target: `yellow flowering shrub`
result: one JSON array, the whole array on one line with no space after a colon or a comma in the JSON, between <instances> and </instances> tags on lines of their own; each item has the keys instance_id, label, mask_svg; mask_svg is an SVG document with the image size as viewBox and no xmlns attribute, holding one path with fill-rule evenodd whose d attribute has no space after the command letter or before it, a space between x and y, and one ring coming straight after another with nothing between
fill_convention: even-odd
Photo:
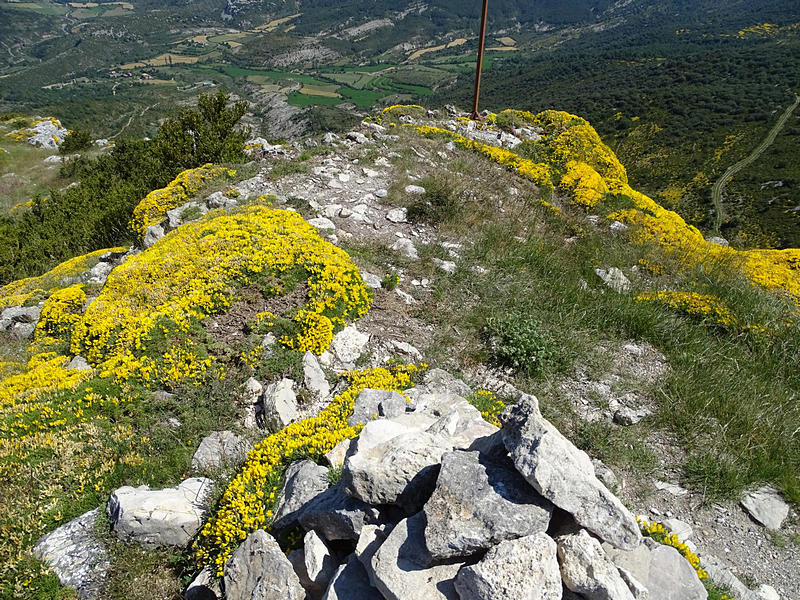
<instances>
[{"instance_id":1,"label":"yellow flowering shrub","mask_svg":"<svg viewBox=\"0 0 800 600\"><path fill-rule=\"evenodd\" d=\"M567 170L559 185L564 190L571 193L572 202L579 205L588 210L594 209L608 192L608 188L599 173L586 163L572 160L566 164Z\"/></svg>"},{"instance_id":2,"label":"yellow flowering shrub","mask_svg":"<svg viewBox=\"0 0 800 600\"><path fill-rule=\"evenodd\" d=\"M107 252L125 252L127 248L118 247L99 250L75 257L63 262L51 270L42 275L23 279L12 282L0 288L0 309L11 306L22 305L34 296L47 297L55 291L62 288L72 282L71 280L97 264L101 256Z\"/></svg>"},{"instance_id":3,"label":"yellow flowering shrub","mask_svg":"<svg viewBox=\"0 0 800 600\"><path fill-rule=\"evenodd\" d=\"M506 409L506 404L497 397L495 393L489 390L479 389L466 399L480 411L484 420L498 427L502 426L497 416Z\"/></svg>"},{"instance_id":4,"label":"yellow flowering shrub","mask_svg":"<svg viewBox=\"0 0 800 600\"><path fill-rule=\"evenodd\" d=\"M326 241L295 212L254 205L235 214L212 212L200 221L182 226L145 251L130 258L111 273L102 291L75 327L72 343L72 353L84 355L93 363L123 379L134 375L145 379L168 377L171 382L183 371L200 374L211 365L193 347L172 348L169 355L153 358L145 355L149 337L158 323L165 328L164 333L188 332L194 320L225 311L230 307L236 288L262 278L301 268L308 276L308 297L304 307L295 317L300 332L294 337L281 340L288 346L320 353L328 347L334 329L345 325L346 320L361 317L368 309L372 297L347 253Z\"/></svg>"},{"instance_id":5,"label":"yellow flowering shrub","mask_svg":"<svg viewBox=\"0 0 800 600\"><path fill-rule=\"evenodd\" d=\"M134 209L130 225L130 229L141 238L143 238L149 226L159 224L166 216L166 212L184 204L208 182L226 176L231 177L235 175L236 171L208 163L199 167L183 171L165 187L150 192Z\"/></svg>"},{"instance_id":6,"label":"yellow flowering shrub","mask_svg":"<svg viewBox=\"0 0 800 600\"><path fill-rule=\"evenodd\" d=\"M82 283L55 291L44 303L39 321L36 328L36 337L41 338L48 336L56 338L69 337L74 327L80 319L87 298Z\"/></svg>"},{"instance_id":7,"label":"yellow flowering shrub","mask_svg":"<svg viewBox=\"0 0 800 600\"><path fill-rule=\"evenodd\" d=\"M437 137L449 139L456 145L483 155L495 162L515 171L528 178L538 185L543 186L552 186L550 169L548 165L523 158L509 150L469 139L461 135L442 128L431 126L417 126L416 131L425 137Z\"/></svg>"},{"instance_id":8,"label":"yellow flowering shrub","mask_svg":"<svg viewBox=\"0 0 800 600\"><path fill-rule=\"evenodd\" d=\"M361 391L368 388L401 391L409 387L412 375L422 367L414 365L399 365L389 369L379 368L348 372L343 375L349 382L349 387L316 416L291 424L282 430L265 438L251 450L241 471L229 484L220 501L218 510L202 528L193 546L198 567L211 566L217 576L222 576L225 562L238 545L252 532L260 528L268 529L272 520L272 510L285 468L292 462L301 458L319 460L340 442L357 436L362 426L349 426L347 420L352 413L355 399Z\"/></svg>"},{"instance_id":9,"label":"yellow flowering shrub","mask_svg":"<svg viewBox=\"0 0 800 600\"><path fill-rule=\"evenodd\" d=\"M642 293L636 296L635 300L641 302L656 302L688 314L708 320L714 324L725 326L732 326L737 324L737 319L721 299L715 296L695 292L671 291L662 290L662 291Z\"/></svg>"}]
</instances>

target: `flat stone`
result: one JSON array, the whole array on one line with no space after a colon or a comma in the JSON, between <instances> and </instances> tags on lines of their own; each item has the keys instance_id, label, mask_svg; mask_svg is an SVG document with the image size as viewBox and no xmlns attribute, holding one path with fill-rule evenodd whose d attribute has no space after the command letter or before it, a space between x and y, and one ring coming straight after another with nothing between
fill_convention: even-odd
<instances>
[{"instance_id":1,"label":"flat stone","mask_svg":"<svg viewBox=\"0 0 800 600\"><path fill-rule=\"evenodd\" d=\"M405 193L411 195L423 195L427 192L424 187L416 185L407 185L404 189Z\"/></svg>"},{"instance_id":2,"label":"flat stone","mask_svg":"<svg viewBox=\"0 0 800 600\"><path fill-rule=\"evenodd\" d=\"M639 545L641 538L639 527L633 515L597 478L591 460L585 452L579 450L548 421L540 415L537 398L524 394L516 403L505 410L500 416L503 439L516 468L539 493L554 504L573 515L578 523L602 539L622 549L633 549Z\"/></svg>"},{"instance_id":3,"label":"flat stone","mask_svg":"<svg viewBox=\"0 0 800 600\"><path fill-rule=\"evenodd\" d=\"M562 581L557 556L557 547L555 542L544 533L540 533L512 540L503 541L489 550L477 564L463 567L459 572L455 580L455 587L462 600L562 600Z\"/></svg>"},{"instance_id":4,"label":"flat stone","mask_svg":"<svg viewBox=\"0 0 800 600\"><path fill-rule=\"evenodd\" d=\"M482 456L477 452L456 451L443 454L435 490L423 509L427 522L425 533L425 544L433 560L438 561L466 557L486 550L504 541L547 531L553 507L536 492L514 468L510 461L502 461ZM553 558L555 561L555 544L553 544Z\"/></svg>"},{"instance_id":5,"label":"flat stone","mask_svg":"<svg viewBox=\"0 0 800 600\"><path fill-rule=\"evenodd\" d=\"M337 229L335 225L331 220L326 217L318 217L307 220L309 224L314 227L321 230L332 230Z\"/></svg>"},{"instance_id":6,"label":"flat stone","mask_svg":"<svg viewBox=\"0 0 800 600\"><path fill-rule=\"evenodd\" d=\"M405 413L407 404L406 399L396 391L388 390L365 389L356 398L352 415L348 419L348 424L354 426L360 423L364 424L379 417L395 417Z\"/></svg>"},{"instance_id":7,"label":"flat stone","mask_svg":"<svg viewBox=\"0 0 800 600\"><path fill-rule=\"evenodd\" d=\"M105 586L111 565L104 544L96 539L94 532L101 508L96 508L57 528L39 539L32 550L34 556L44 562L58 577L61 585L74 587L82 600L100 600L106 598Z\"/></svg>"},{"instance_id":8,"label":"flat stone","mask_svg":"<svg viewBox=\"0 0 800 600\"><path fill-rule=\"evenodd\" d=\"M447 393L463 397L469 396L472 392L469 386L459 379L447 372L438 368L430 369L424 374L423 383L426 390L431 393Z\"/></svg>"},{"instance_id":9,"label":"flat stone","mask_svg":"<svg viewBox=\"0 0 800 600\"><path fill-rule=\"evenodd\" d=\"M676 518L668 518L663 521L664 526L678 537L681 542L685 542L691 538L693 534L693 529L689 524Z\"/></svg>"},{"instance_id":10,"label":"flat stone","mask_svg":"<svg viewBox=\"0 0 800 600\"><path fill-rule=\"evenodd\" d=\"M91 366L88 362L83 356L77 355L69 362L66 368L68 369L81 371L92 370Z\"/></svg>"},{"instance_id":11,"label":"flat stone","mask_svg":"<svg viewBox=\"0 0 800 600\"><path fill-rule=\"evenodd\" d=\"M362 271L361 274L362 279L367 286L373 289L382 289L382 279L378 276L371 273L366 272Z\"/></svg>"},{"instance_id":12,"label":"flat stone","mask_svg":"<svg viewBox=\"0 0 800 600\"><path fill-rule=\"evenodd\" d=\"M192 469L197 472L210 472L242 463L253 446L248 440L230 431L216 431L205 437L201 442L192 459Z\"/></svg>"},{"instance_id":13,"label":"flat stone","mask_svg":"<svg viewBox=\"0 0 800 600\"><path fill-rule=\"evenodd\" d=\"M306 594L292 566L275 539L263 530L259 529L252 533L234 552L224 566L224 585L226 600L305 600Z\"/></svg>"},{"instance_id":14,"label":"flat stone","mask_svg":"<svg viewBox=\"0 0 800 600\"><path fill-rule=\"evenodd\" d=\"M152 490L147 486L134 487L126 486L119 488L111 494L107 508L112 530L121 540L137 542L148 547L167 546L185 547L199 530L203 522L204 514L208 507L208 498L213 486L213 480L202 478L188 478L175 487L156 490Z\"/></svg>"},{"instance_id":15,"label":"flat stone","mask_svg":"<svg viewBox=\"0 0 800 600\"><path fill-rule=\"evenodd\" d=\"M634 409L629 407L622 407L614 412L613 421L618 424L628 426L633 425L639 422L644 418L651 414L651 411L645 408Z\"/></svg>"},{"instance_id":16,"label":"flat stone","mask_svg":"<svg viewBox=\"0 0 800 600\"><path fill-rule=\"evenodd\" d=\"M293 527L299 524L298 518L305 504L324 491L329 488L328 469L308 460L294 461L285 471L283 485L279 494L274 513L273 530L278 531Z\"/></svg>"},{"instance_id":17,"label":"flat stone","mask_svg":"<svg viewBox=\"0 0 800 600\"><path fill-rule=\"evenodd\" d=\"M407 219L407 208L396 208L387 212L386 219L393 223L405 223Z\"/></svg>"},{"instance_id":18,"label":"flat stone","mask_svg":"<svg viewBox=\"0 0 800 600\"><path fill-rule=\"evenodd\" d=\"M425 518L421 513L398 523L371 559L371 565L376 587L387 600L460 600L454 586L454 579L462 565L458 563L428 567L422 566L418 559L425 554L424 538Z\"/></svg>"},{"instance_id":19,"label":"flat stone","mask_svg":"<svg viewBox=\"0 0 800 600\"><path fill-rule=\"evenodd\" d=\"M304 529L317 531L323 538L329 541L342 540L357 540L364 525L378 523L380 518L380 513L377 509L346 493L342 485L338 484L317 495L303 506L298 515L298 520Z\"/></svg>"},{"instance_id":20,"label":"flat stone","mask_svg":"<svg viewBox=\"0 0 800 600\"><path fill-rule=\"evenodd\" d=\"M741 503L742 507L757 521L769 529L776 530L780 529L789 512L789 506L781 497L779 492L774 488L770 486L765 486L754 491L748 493L742 498Z\"/></svg>"},{"instance_id":21,"label":"flat stone","mask_svg":"<svg viewBox=\"0 0 800 600\"><path fill-rule=\"evenodd\" d=\"M563 536L558 539L558 559L560 564L562 579L567 588L589 600L634 600L633 594L615 566L608 558L597 540L589 535L584 529L577 533Z\"/></svg>"}]
</instances>

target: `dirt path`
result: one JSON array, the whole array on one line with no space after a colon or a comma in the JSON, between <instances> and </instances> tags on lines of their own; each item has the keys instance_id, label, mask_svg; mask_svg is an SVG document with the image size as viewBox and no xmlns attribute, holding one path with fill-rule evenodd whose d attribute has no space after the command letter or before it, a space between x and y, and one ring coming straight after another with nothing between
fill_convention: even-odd
<instances>
[{"instance_id":1,"label":"dirt path","mask_svg":"<svg viewBox=\"0 0 800 600\"><path fill-rule=\"evenodd\" d=\"M795 102L788 107L758 147L749 155L728 168L725 172L714 184L712 188L712 199L715 209L715 217L714 230L718 235L722 221L722 190L729 180L738 172L753 162L772 144L790 116L800 103L800 95L795 95Z\"/></svg>"},{"instance_id":2,"label":"dirt path","mask_svg":"<svg viewBox=\"0 0 800 600\"><path fill-rule=\"evenodd\" d=\"M122 134L127 127L131 124L133 119L137 116L135 112L129 118L125 125L115 134L109 137L108 139L113 139L117 137ZM155 104L145 107L138 115L138 117L142 117L147 111L154 107L158 105L158 103L153 103Z\"/></svg>"}]
</instances>

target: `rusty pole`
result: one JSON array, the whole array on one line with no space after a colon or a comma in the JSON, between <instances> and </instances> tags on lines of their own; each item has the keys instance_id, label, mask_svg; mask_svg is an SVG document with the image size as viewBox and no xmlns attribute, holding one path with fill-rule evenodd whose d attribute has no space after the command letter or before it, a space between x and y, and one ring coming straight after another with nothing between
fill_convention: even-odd
<instances>
[{"instance_id":1,"label":"rusty pole","mask_svg":"<svg viewBox=\"0 0 800 600\"><path fill-rule=\"evenodd\" d=\"M486 27L488 6L488 0L483 0L483 4L480 30L478 55L476 69L473 109L470 118L474 120L479 120L478 107L479 99L483 57L484 51Z\"/></svg>"}]
</instances>

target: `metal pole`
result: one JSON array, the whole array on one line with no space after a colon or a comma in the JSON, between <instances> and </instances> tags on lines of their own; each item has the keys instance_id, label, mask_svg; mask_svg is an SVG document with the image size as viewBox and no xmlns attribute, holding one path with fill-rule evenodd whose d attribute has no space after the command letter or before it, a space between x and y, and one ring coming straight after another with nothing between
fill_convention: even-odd
<instances>
[{"instance_id":1,"label":"metal pole","mask_svg":"<svg viewBox=\"0 0 800 600\"><path fill-rule=\"evenodd\" d=\"M476 120L480 119L478 112L478 105L479 101L480 87L484 49L487 17L488 5L488 0L483 0L483 4L480 30L478 55L476 69L474 96L473 109L470 118Z\"/></svg>"}]
</instances>

